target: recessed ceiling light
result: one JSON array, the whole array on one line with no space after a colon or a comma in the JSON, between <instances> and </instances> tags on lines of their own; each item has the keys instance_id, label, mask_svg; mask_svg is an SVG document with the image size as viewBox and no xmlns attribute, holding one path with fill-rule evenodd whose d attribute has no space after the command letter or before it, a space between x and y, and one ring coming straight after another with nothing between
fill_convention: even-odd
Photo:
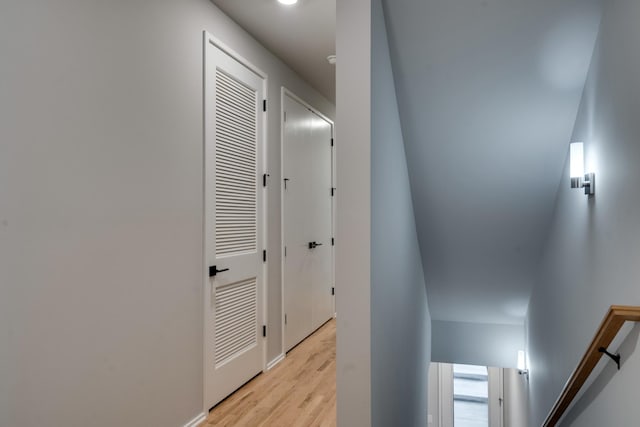
<instances>
[{"instance_id":1,"label":"recessed ceiling light","mask_svg":"<svg viewBox=\"0 0 640 427\"><path fill-rule=\"evenodd\" d=\"M280 3L284 5L291 5L296 4L298 0L278 0L279 2Z\"/></svg>"}]
</instances>

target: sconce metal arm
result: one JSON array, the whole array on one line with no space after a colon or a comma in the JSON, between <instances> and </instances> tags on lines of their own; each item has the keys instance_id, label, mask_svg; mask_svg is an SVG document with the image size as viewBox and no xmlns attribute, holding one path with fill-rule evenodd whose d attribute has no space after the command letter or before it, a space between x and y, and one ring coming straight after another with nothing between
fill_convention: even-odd
<instances>
[{"instance_id":1,"label":"sconce metal arm","mask_svg":"<svg viewBox=\"0 0 640 427\"><path fill-rule=\"evenodd\" d=\"M591 195L595 194L595 173L588 173L584 175L584 178L580 177L571 177L571 188L584 188L584 193L587 195Z\"/></svg>"}]
</instances>

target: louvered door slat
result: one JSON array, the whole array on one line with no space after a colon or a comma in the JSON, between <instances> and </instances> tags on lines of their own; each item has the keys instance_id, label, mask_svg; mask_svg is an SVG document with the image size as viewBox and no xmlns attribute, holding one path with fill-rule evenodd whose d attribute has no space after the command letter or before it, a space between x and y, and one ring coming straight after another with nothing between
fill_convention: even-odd
<instances>
[{"instance_id":1,"label":"louvered door slat","mask_svg":"<svg viewBox=\"0 0 640 427\"><path fill-rule=\"evenodd\" d=\"M238 113L238 109L226 108L222 104L218 111L218 115L230 123L241 128L238 132L250 138L255 136L255 133L251 133L251 127L254 122L251 118L246 118L242 116Z\"/></svg>"},{"instance_id":2,"label":"louvered door slat","mask_svg":"<svg viewBox=\"0 0 640 427\"><path fill-rule=\"evenodd\" d=\"M226 145L222 156L226 159L240 161L247 161L251 162L255 161L255 156L244 152L244 153L238 150L235 150L233 146Z\"/></svg>"},{"instance_id":3,"label":"louvered door slat","mask_svg":"<svg viewBox=\"0 0 640 427\"><path fill-rule=\"evenodd\" d=\"M256 112L257 100L256 93L225 73L218 71L216 77L217 90L216 121L216 256L229 256L256 250L257 232L257 133Z\"/></svg>"},{"instance_id":4,"label":"louvered door slat","mask_svg":"<svg viewBox=\"0 0 640 427\"><path fill-rule=\"evenodd\" d=\"M235 97L242 98L251 99L254 93L253 89L247 87L241 83L240 83L234 78L228 75L220 70L217 70L216 80L218 86L223 86L229 88L233 92Z\"/></svg>"},{"instance_id":5,"label":"louvered door slat","mask_svg":"<svg viewBox=\"0 0 640 427\"><path fill-rule=\"evenodd\" d=\"M219 137L218 143L221 144L231 145L239 149L243 149L248 151L252 151L252 141L255 137L252 135L245 135L241 133L233 134L233 129L228 129L221 127L219 132L217 136Z\"/></svg>"},{"instance_id":6,"label":"louvered door slat","mask_svg":"<svg viewBox=\"0 0 640 427\"><path fill-rule=\"evenodd\" d=\"M216 366L221 365L255 345L257 341L257 295L256 278L216 288L216 308L215 361Z\"/></svg>"},{"instance_id":7,"label":"louvered door slat","mask_svg":"<svg viewBox=\"0 0 640 427\"><path fill-rule=\"evenodd\" d=\"M224 146L225 150L225 155L232 154L237 156L248 161L251 161L255 160L255 154L243 148L233 144L227 144L224 140L220 140L218 145Z\"/></svg>"},{"instance_id":8,"label":"louvered door slat","mask_svg":"<svg viewBox=\"0 0 640 427\"><path fill-rule=\"evenodd\" d=\"M241 103L239 102L234 104L226 102L222 102L220 105L220 111L225 114L231 116L234 120L241 121L249 122L253 121L254 116L246 111L250 108L254 108L253 102ZM219 91L220 94L230 96L233 95L229 92L223 91Z\"/></svg>"},{"instance_id":9,"label":"louvered door slat","mask_svg":"<svg viewBox=\"0 0 640 427\"><path fill-rule=\"evenodd\" d=\"M252 104L254 100L252 95L248 95L240 93L234 93L233 90L230 90L229 85L223 84L218 85L218 92L227 95L232 95L236 101L236 105L244 106L248 106ZM234 106L233 104L229 104L226 100L222 100L221 104Z\"/></svg>"},{"instance_id":10,"label":"louvered door slat","mask_svg":"<svg viewBox=\"0 0 640 427\"><path fill-rule=\"evenodd\" d=\"M252 141L255 135L246 132L241 130L234 132L233 123L229 123L227 124L221 124L219 130L219 135L225 137L235 145L249 149L250 149L252 145Z\"/></svg>"}]
</instances>

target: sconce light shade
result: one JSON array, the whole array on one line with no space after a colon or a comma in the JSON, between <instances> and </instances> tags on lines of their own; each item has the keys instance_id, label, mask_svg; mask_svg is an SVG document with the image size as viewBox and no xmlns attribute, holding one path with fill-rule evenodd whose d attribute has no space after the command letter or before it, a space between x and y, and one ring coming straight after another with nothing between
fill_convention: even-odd
<instances>
[{"instance_id":1,"label":"sconce light shade","mask_svg":"<svg viewBox=\"0 0 640 427\"><path fill-rule=\"evenodd\" d=\"M524 351L523 350L519 350L517 356L517 368L520 375L524 375L527 379L528 381L529 376L529 372L526 366L526 355Z\"/></svg>"},{"instance_id":2,"label":"sconce light shade","mask_svg":"<svg viewBox=\"0 0 640 427\"><path fill-rule=\"evenodd\" d=\"M584 175L584 146L582 142L575 142L570 144L570 177L583 179Z\"/></svg>"},{"instance_id":3,"label":"sconce light shade","mask_svg":"<svg viewBox=\"0 0 640 427\"><path fill-rule=\"evenodd\" d=\"M525 353L523 350L519 350L517 356L517 369L521 371L525 370L526 369L525 360Z\"/></svg>"},{"instance_id":4,"label":"sconce light shade","mask_svg":"<svg viewBox=\"0 0 640 427\"><path fill-rule=\"evenodd\" d=\"M581 142L574 142L570 144L570 176L571 188L584 188L587 195L593 195L595 192L595 177L594 173L589 173L585 174L584 169L584 144Z\"/></svg>"}]
</instances>

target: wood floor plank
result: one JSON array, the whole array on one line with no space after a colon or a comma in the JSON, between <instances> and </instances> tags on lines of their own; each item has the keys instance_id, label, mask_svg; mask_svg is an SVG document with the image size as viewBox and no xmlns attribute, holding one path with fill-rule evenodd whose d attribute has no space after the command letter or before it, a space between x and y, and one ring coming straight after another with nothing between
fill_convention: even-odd
<instances>
[{"instance_id":1,"label":"wood floor plank","mask_svg":"<svg viewBox=\"0 0 640 427\"><path fill-rule=\"evenodd\" d=\"M336 384L335 345L336 324L333 318L287 354L286 358L271 370L256 377L214 408L210 413L203 426L229 427L234 426L263 427L287 427L291 426L308 427L312 426L323 427L336 427Z\"/></svg>"}]
</instances>

